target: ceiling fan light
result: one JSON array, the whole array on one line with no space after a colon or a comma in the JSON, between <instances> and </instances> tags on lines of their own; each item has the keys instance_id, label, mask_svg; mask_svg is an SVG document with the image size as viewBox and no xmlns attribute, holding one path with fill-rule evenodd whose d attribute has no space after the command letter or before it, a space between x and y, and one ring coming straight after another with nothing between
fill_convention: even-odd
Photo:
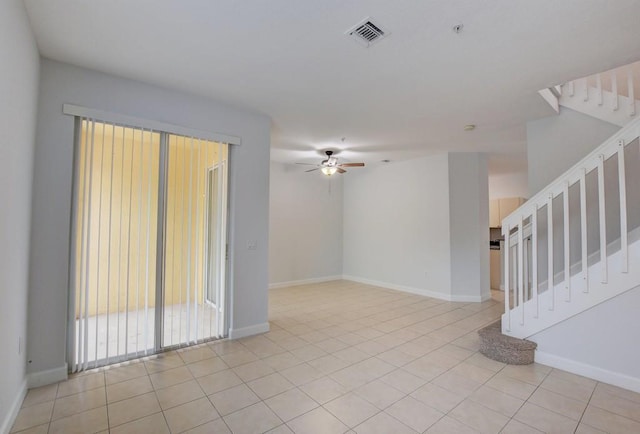
<instances>
[{"instance_id":1,"label":"ceiling fan light","mask_svg":"<svg viewBox=\"0 0 640 434\"><path fill-rule=\"evenodd\" d=\"M337 169L337 167L330 166L326 166L321 168L321 172L326 175L329 176L330 176L336 173Z\"/></svg>"}]
</instances>

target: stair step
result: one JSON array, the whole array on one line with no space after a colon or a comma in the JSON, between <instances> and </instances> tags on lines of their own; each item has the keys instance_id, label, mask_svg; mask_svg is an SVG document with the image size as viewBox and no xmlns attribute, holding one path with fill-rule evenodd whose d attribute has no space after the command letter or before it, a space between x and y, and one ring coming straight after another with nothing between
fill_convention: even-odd
<instances>
[{"instance_id":1,"label":"stair step","mask_svg":"<svg viewBox=\"0 0 640 434\"><path fill-rule=\"evenodd\" d=\"M501 329L501 320L499 320L477 331L481 342L479 352L489 358L504 363L515 365L524 365L533 363L535 351L537 343L523 339L519 339L502 334Z\"/></svg>"}]
</instances>

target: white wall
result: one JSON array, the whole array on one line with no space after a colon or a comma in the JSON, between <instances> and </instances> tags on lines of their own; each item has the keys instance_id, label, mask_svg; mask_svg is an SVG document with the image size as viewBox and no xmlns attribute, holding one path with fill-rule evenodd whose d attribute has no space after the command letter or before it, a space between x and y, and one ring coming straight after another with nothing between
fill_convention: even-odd
<instances>
[{"instance_id":1,"label":"white wall","mask_svg":"<svg viewBox=\"0 0 640 434\"><path fill-rule=\"evenodd\" d=\"M543 353L544 358L559 367L626 388L640 391L640 330L637 325L640 317L640 286L620 295L533 336L528 339L538 343L538 352Z\"/></svg>"},{"instance_id":2,"label":"white wall","mask_svg":"<svg viewBox=\"0 0 640 434\"><path fill-rule=\"evenodd\" d=\"M299 166L272 162L270 176L269 256L269 281L271 286L281 286L309 281L340 277L342 273L343 198L343 175L327 177L319 172L307 173Z\"/></svg>"},{"instance_id":3,"label":"white wall","mask_svg":"<svg viewBox=\"0 0 640 434\"><path fill-rule=\"evenodd\" d=\"M559 115L545 118L527 123L527 147L529 198L535 194L576 163L608 138L618 131L619 127L563 107Z\"/></svg>"},{"instance_id":4,"label":"white wall","mask_svg":"<svg viewBox=\"0 0 640 434\"><path fill-rule=\"evenodd\" d=\"M476 153L450 153L448 157L449 177L449 199L451 266L451 294L454 300L465 301L475 301L490 299L489 268L489 249L488 172L486 155Z\"/></svg>"},{"instance_id":5,"label":"white wall","mask_svg":"<svg viewBox=\"0 0 640 434\"><path fill-rule=\"evenodd\" d=\"M529 198L528 175L527 171L521 172L489 175L489 199L495 199L517 197Z\"/></svg>"},{"instance_id":6,"label":"white wall","mask_svg":"<svg viewBox=\"0 0 640 434\"><path fill-rule=\"evenodd\" d=\"M0 84L0 208L0 307L0 347L2 351L0 366L0 433L8 432L21 402L26 383L26 354L29 246L31 212L34 136L36 119L39 65L39 55L22 1L18 0L0 1ZM19 354L19 339L23 345Z\"/></svg>"},{"instance_id":7,"label":"white wall","mask_svg":"<svg viewBox=\"0 0 640 434\"><path fill-rule=\"evenodd\" d=\"M240 137L243 145L230 147L230 246L233 287L231 321L232 334L256 331L267 324L268 259L268 223L270 120L265 116L219 104L211 100L52 61L42 60L36 143L30 279L31 289L29 304L29 357L32 361L30 372L39 372L64 367L65 361L69 251L69 236L73 150L73 117L62 114L62 105L66 103L179 125L200 130L224 133ZM248 250L248 240L256 240L257 250Z\"/></svg>"},{"instance_id":8,"label":"white wall","mask_svg":"<svg viewBox=\"0 0 640 434\"><path fill-rule=\"evenodd\" d=\"M352 171L344 181L344 274L349 278L445 298L449 298L451 285L449 221L448 154L434 156L369 168L360 172Z\"/></svg>"}]
</instances>

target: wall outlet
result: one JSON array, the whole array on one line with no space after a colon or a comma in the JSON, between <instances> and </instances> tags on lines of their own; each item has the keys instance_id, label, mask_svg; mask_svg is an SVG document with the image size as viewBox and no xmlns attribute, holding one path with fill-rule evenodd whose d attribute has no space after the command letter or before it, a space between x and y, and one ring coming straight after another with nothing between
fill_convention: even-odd
<instances>
[{"instance_id":1,"label":"wall outlet","mask_svg":"<svg viewBox=\"0 0 640 434\"><path fill-rule=\"evenodd\" d=\"M251 240L247 241L247 246L248 250L256 250L257 248L257 241L255 240Z\"/></svg>"}]
</instances>

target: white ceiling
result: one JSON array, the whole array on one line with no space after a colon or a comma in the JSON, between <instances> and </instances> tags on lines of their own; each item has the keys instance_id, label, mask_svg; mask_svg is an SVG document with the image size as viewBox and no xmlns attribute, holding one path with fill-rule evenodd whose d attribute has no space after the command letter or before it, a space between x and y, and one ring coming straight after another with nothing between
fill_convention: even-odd
<instances>
[{"instance_id":1,"label":"white ceiling","mask_svg":"<svg viewBox=\"0 0 640 434\"><path fill-rule=\"evenodd\" d=\"M272 159L279 161L317 161L323 148L343 149L342 159L374 164L382 159L399 160L446 150L511 154L505 161L520 159L525 151L525 121L551 114L536 90L640 59L640 0L392 0L92 0L24 0L41 52L45 57L159 85L205 95L227 103L264 113L272 117ZM368 15L391 34L368 49L345 36L346 31ZM507 172L510 164L493 164L492 171ZM464 124L477 124L476 131L463 132ZM460 34L453 33L452 26L461 23L465 26Z\"/></svg>"}]
</instances>

